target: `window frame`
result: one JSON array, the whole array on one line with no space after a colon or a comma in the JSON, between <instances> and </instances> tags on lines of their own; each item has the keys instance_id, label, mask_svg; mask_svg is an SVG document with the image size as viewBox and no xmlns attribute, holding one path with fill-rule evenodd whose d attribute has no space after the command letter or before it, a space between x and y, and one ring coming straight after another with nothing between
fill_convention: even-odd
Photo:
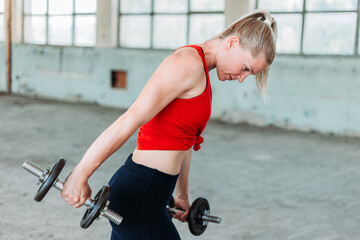
<instances>
[{"instance_id":1,"label":"window frame","mask_svg":"<svg viewBox=\"0 0 360 240\"><path fill-rule=\"evenodd\" d=\"M224 6L224 10L220 11L191 11L191 1L195 0L187 0L188 3L187 12L181 12L177 13L171 12L155 12L154 1L156 0L151 0L151 7L150 12L124 13L121 12L121 0L118 0L118 26L117 43L117 47L123 49L127 49L150 50L161 50L170 51L175 49L169 48L158 48L154 47L153 39L154 31L154 18L156 15L161 16L161 15L170 16L186 16L186 20L187 24L186 29L186 44L189 44L190 32L190 19L191 15L212 14L216 15L217 14L223 14L225 18L225 5ZM121 16L150 16L151 21L150 24L150 48L138 47L132 47L122 46L120 43L121 35L120 31L121 21ZM223 0L225 4L226 4L226 0Z\"/></svg>"},{"instance_id":2,"label":"window frame","mask_svg":"<svg viewBox=\"0 0 360 240\"><path fill-rule=\"evenodd\" d=\"M4 39L1 40L0 38L0 42L5 42L5 32L6 26L5 11L5 1L3 1L3 9L2 13L0 10L0 18L3 18L3 25L4 23L3 27L4 27L3 29Z\"/></svg>"},{"instance_id":3,"label":"window frame","mask_svg":"<svg viewBox=\"0 0 360 240\"><path fill-rule=\"evenodd\" d=\"M359 54L360 48L360 42L359 44L360 38L359 36L360 32L360 0L357 0L357 9L353 10L306 10L306 6L307 0L303 0L303 2L302 11L270 11L271 14L301 14L302 18L301 26L300 45L300 53L277 53L278 55L295 56L337 56L356 57L360 57L360 52ZM303 49L304 41L304 33L305 25L304 27L306 13L307 14L311 13L309 14L326 13L356 13L357 15L356 19L355 42L354 52L351 54L312 54L304 53ZM258 9L259 7L259 0L256 0L255 8Z\"/></svg>"},{"instance_id":4,"label":"window frame","mask_svg":"<svg viewBox=\"0 0 360 240\"><path fill-rule=\"evenodd\" d=\"M47 5L46 8L46 12L45 14L41 14L25 13L25 8L23 7L22 10L22 37L21 42L24 44L34 45L45 46L69 47L73 47L90 48L96 47L96 38L97 27L95 30L95 43L93 46L89 46L75 45L75 22L76 16L95 16L96 22L97 20L97 11L93 13L76 13L75 10L75 5L76 0L72 0L73 10L74 11L70 14L49 14L49 1L51 0L46 0ZM72 18L72 26L71 33L72 35L71 40L71 44L67 45L49 44L49 17L53 17L54 16L71 16ZM46 23L45 30L45 36L46 40L44 44L25 42L24 37L25 30L25 26L24 21L25 17L35 17L33 16L38 16L45 17L46 20L45 25ZM25 6L25 1L27 0L22 0L22 6L24 6Z\"/></svg>"}]
</instances>

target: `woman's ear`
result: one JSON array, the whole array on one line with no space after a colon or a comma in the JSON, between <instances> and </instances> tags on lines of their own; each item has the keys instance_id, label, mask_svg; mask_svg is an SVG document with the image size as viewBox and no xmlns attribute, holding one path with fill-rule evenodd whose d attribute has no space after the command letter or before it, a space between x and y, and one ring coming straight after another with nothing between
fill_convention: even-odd
<instances>
[{"instance_id":1,"label":"woman's ear","mask_svg":"<svg viewBox=\"0 0 360 240\"><path fill-rule=\"evenodd\" d=\"M232 36L228 38L226 44L226 48L229 50L234 47L239 45L240 44L240 40L239 37L235 36Z\"/></svg>"}]
</instances>

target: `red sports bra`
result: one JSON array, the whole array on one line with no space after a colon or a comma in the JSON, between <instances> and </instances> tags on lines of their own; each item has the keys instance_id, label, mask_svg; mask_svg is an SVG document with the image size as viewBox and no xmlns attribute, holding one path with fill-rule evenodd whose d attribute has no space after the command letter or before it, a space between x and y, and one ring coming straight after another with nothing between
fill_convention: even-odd
<instances>
[{"instance_id":1,"label":"red sports bra","mask_svg":"<svg viewBox=\"0 0 360 240\"><path fill-rule=\"evenodd\" d=\"M200 149L200 144L205 140L200 136L206 126L211 114L211 105L212 95L210 81L207 66L202 48L196 45L189 45L183 47L191 47L197 50L203 62L207 82L205 90L201 95L188 99L175 99L170 103L151 120L140 128L137 140L137 149L142 150L187 150L194 146L194 150L196 151Z\"/></svg>"}]
</instances>

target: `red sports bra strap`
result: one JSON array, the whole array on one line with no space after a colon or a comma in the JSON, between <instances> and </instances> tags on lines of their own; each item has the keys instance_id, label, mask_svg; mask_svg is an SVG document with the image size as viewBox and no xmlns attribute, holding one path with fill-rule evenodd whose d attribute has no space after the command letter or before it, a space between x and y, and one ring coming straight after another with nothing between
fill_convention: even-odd
<instances>
[{"instance_id":1,"label":"red sports bra strap","mask_svg":"<svg viewBox=\"0 0 360 240\"><path fill-rule=\"evenodd\" d=\"M183 46L179 48L190 47L191 47L197 50L199 54L201 57L203 63L204 69L206 73L206 77L208 82L209 82L209 76L208 69L206 63L204 54L203 50L200 46L196 45L185 45L187 46Z\"/></svg>"}]
</instances>

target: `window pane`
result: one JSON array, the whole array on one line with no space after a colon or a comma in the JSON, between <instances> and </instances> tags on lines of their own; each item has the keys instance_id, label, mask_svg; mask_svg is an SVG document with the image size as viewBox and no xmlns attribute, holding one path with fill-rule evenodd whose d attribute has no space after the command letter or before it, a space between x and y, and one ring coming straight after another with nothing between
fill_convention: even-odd
<instances>
[{"instance_id":1,"label":"window pane","mask_svg":"<svg viewBox=\"0 0 360 240\"><path fill-rule=\"evenodd\" d=\"M60 0L62 1L56 0L49 0L49 14L72 14L73 12L73 0Z\"/></svg>"},{"instance_id":2,"label":"window pane","mask_svg":"<svg viewBox=\"0 0 360 240\"><path fill-rule=\"evenodd\" d=\"M120 12L123 13L150 13L151 11L151 0L135 0L137 1L131 0L120 0Z\"/></svg>"},{"instance_id":3,"label":"window pane","mask_svg":"<svg viewBox=\"0 0 360 240\"><path fill-rule=\"evenodd\" d=\"M49 17L49 44L56 45L71 45L72 43L72 17L70 16L56 16L52 17Z\"/></svg>"},{"instance_id":4,"label":"window pane","mask_svg":"<svg viewBox=\"0 0 360 240\"><path fill-rule=\"evenodd\" d=\"M345 0L347 1L341 0L307 0L306 5L306 9L309 10L356 10L357 8L357 0Z\"/></svg>"},{"instance_id":5,"label":"window pane","mask_svg":"<svg viewBox=\"0 0 360 240\"><path fill-rule=\"evenodd\" d=\"M225 23L225 18L223 14L192 14L190 17L190 31L189 42L192 43L198 43L206 41L223 31Z\"/></svg>"},{"instance_id":6,"label":"window pane","mask_svg":"<svg viewBox=\"0 0 360 240\"><path fill-rule=\"evenodd\" d=\"M173 1L165 0L154 0L154 12L171 13L184 13L188 12L188 0L171 0Z\"/></svg>"},{"instance_id":7,"label":"window pane","mask_svg":"<svg viewBox=\"0 0 360 240\"><path fill-rule=\"evenodd\" d=\"M80 46L94 46L96 41L96 16L76 16L75 19L75 45Z\"/></svg>"},{"instance_id":8,"label":"window pane","mask_svg":"<svg viewBox=\"0 0 360 240\"><path fill-rule=\"evenodd\" d=\"M223 11L225 8L225 0L191 0L190 9L192 11Z\"/></svg>"},{"instance_id":9,"label":"window pane","mask_svg":"<svg viewBox=\"0 0 360 240\"><path fill-rule=\"evenodd\" d=\"M303 0L286 0L288 1L280 0L259 0L258 3L258 5L260 9L264 9L270 11L288 11L293 12L302 11L303 7Z\"/></svg>"},{"instance_id":10,"label":"window pane","mask_svg":"<svg viewBox=\"0 0 360 240\"><path fill-rule=\"evenodd\" d=\"M4 11L4 0L0 0L0 13L3 13Z\"/></svg>"},{"instance_id":11,"label":"window pane","mask_svg":"<svg viewBox=\"0 0 360 240\"><path fill-rule=\"evenodd\" d=\"M307 14L305 20L304 43L304 52L312 54L353 54L354 50L355 30L354 26L356 23L356 13L324 13L318 14L315 13L311 14Z\"/></svg>"},{"instance_id":12,"label":"window pane","mask_svg":"<svg viewBox=\"0 0 360 240\"><path fill-rule=\"evenodd\" d=\"M277 53L300 53L301 38L302 24L302 14L273 14L273 16L277 22L277 26L280 31L278 31L277 42Z\"/></svg>"},{"instance_id":13,"label":"window pane","mask_svg":"<svg viewBox=\"0 0 360 240\"><path fill-rule=\"evenodd\" d=\"M120 45L126 47L127 47L150 48L151 32L150 33L151 25L151 19L149 15L145 16L124 16L120 17Z\"/></svg>"},{"instance_id":14,"label":"window pane","mask_svg":"<svg viewBox=\"0 0 360 240\"><path fill-rule=\"evenodd\" d=\"M154 15L154 23L153 44L154 48L170 49L174 49L186 44L187 15L174 16L166 15Z\"/></svg>"},{"instance_id":15,"label":"window pane","mask_svg":"<svg viewBox=\"0 0 360 240\"><path fill-rule=\"evenodd\" d=\"M35 17L28 16L24 16L24 42L28 43L41 44L45 44L46 42L46 18L41 16L33 16Z\"/></svg>"},{"instance_id":16,"label":"window pane","mask_svg":"<svg viewBox=\"0 0 360 240\"><path fill-rule=\"evenodd\" d=\"M97 0L75 0L75 12L78 13L96 13L97 7Z\"/></svg>"},{"instance_id":17,"label":"window pane","mask_svg":"<svg viewBox=\"0 0 360 240\"><path fill-rule=\"evenodd\" d=\"M46 14L47 8L47 1L45 0L25 0L24 3L24 13L27 14Z\"/></svg>"},{"instance_id":18,"label":"window pane","mask_svg":"<svg viewBox=\"0 0 360 240\"><path fill-rule=\"evenodd\" d=\"M0 41L4 41L4 30L5 32L4 23L4 14L0 14ZM3 13L4 11L4 0L0 0L0 13Z\"/></svg>"},{"instance_id":19,"label":"window pane","mask_svg":"<svg viewBox=\"0 0 360 240\"><path fill-rule=\"evenodd\" d=\"M4 30L5 32L4 25L4 14L0 14L0 41L4 41Z\"/></svg>"}]
</instances>

